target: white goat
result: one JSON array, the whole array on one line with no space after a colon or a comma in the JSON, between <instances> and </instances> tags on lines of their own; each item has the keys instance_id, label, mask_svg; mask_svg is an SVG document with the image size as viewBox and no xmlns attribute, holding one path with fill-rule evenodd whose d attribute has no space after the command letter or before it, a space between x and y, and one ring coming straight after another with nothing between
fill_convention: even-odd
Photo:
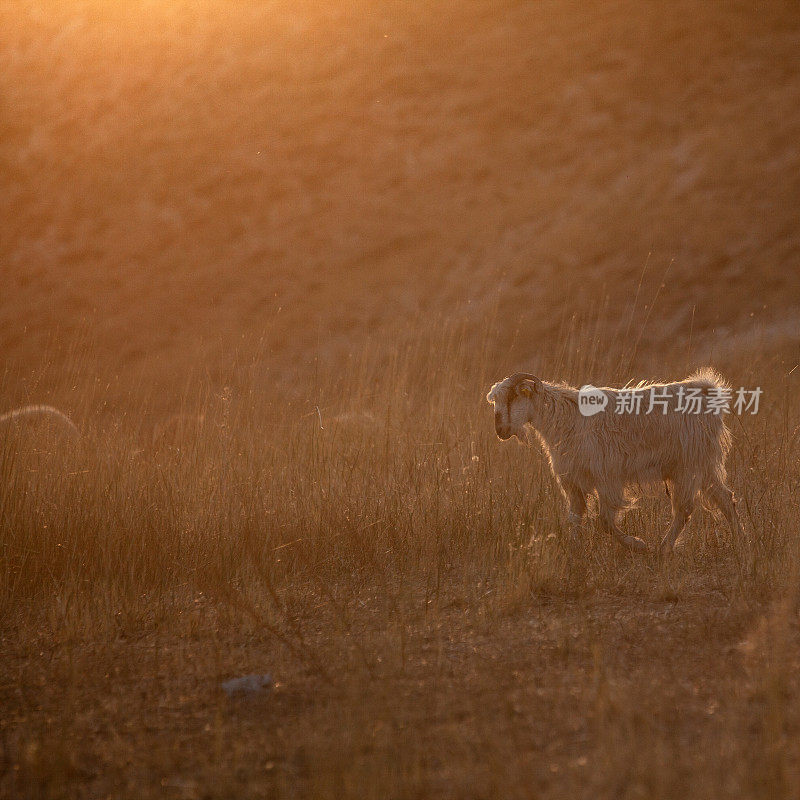
<instances>
[{"instance_id":1,"label":"white goat","mask_svg":"<svg viewBox=\"0 0 800 800\"><path fill-rule=\"evenodd\" d=\"M502 441L514 436L525 442L527 425L535 430L568 506L571 537L576 540L587 509L587 496L596 493L600 527L634 550L646 550L643 540L623 533L616 524L620 513L628 504L630 489L664 480L671 496L673 522L660 544L660 553L670 552L693 511L699 494L722 511L734 536L742 535L733 494L726 484L725 461L732 439L720 413L707 413L715 407L708 398L724 396L731 389L714 370L703 369L681 382L658 384L640 384L631 389L593 389L599 405L607 398L604 409L587 416L579 408L579 390L570 386L545 382L530 374L518 373L493 385L486 399L494 405L496 433ZM686 407L688 397L701 398L706 406L691 414ZM640 407L638 413L616 413L625 402L632 408Z\"/></svg>"}]
</instances>

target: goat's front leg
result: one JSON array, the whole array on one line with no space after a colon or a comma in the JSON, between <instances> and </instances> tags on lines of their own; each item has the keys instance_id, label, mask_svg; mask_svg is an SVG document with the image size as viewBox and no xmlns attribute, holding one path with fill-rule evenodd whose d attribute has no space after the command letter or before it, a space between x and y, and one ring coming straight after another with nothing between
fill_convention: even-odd
<instances>
[{"instance_id":1,"label":"goat's front leg","mask_svg":"<svg viewBox=\"0 0 800 800\"><path fill-rule=\"evenodd\" d=\"M587 511L586 496L582 490L573 484L565 484L563 487L568 506L568 517L569 533L571 542L576 545L580 543L580 534L584 518Z\"/></svg>"}]
</instances>

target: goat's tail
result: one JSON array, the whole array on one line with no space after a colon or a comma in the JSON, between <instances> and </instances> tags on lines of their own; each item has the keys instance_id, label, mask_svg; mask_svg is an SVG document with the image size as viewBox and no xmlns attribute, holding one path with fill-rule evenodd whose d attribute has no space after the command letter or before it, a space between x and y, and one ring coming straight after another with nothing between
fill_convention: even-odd
<instances>
[{"instance_id":1,"label":"goat's tail","mask_svg":"<svg viewBox=\"0 0 800 800\"><path fill-rule=\"evenodd\" d=\"M729 383L718 371L711 367L702 367L690 375L686 380L699 384L702 388L706 390L714 388L719 389L730 390L731 387Z\"/></svg>"}]
</instances>

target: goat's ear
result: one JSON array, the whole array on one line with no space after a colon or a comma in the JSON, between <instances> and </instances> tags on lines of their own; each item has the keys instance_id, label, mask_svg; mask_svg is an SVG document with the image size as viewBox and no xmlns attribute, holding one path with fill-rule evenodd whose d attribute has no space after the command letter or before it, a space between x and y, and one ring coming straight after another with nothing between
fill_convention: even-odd
<instances>
[{"instance_id":1,"label":"goat's ear","mask_svg":"<svg viewBox=\"0 0 800 800\"><path fill-rule=\"evenodd\" d=\"M526 397L530 397L535 393L540 391L541 387L541 380L532 376L519 385L517 392Z\"/></svg>"}]
</instances>

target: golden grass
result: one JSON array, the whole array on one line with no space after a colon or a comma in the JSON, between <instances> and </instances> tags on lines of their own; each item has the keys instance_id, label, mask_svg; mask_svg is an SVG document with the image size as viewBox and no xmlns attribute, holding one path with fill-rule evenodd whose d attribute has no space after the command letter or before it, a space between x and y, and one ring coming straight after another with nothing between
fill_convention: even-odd
<instances>
[{"instance_id":1,"label":"golden grass","mask_svg":"<svg viewBox=\"0 0 800 800\"><path fill-rule=\"evenodd\" d=\"M215 393L196 386L177 429L166 439L127 419L92 426L78 445L50 430L5 430L0 469L3 762L0 790L10 796L346 797L791 796L800 788L798 714L789 700L797 689L797 489L800 482L797 382L778 358L763 357L751 366L766 392L760 415L732 420L737 440L730 466L749 540L730 541L725 525L700 511L690 525L683 550L666 563L624 552L590 530L580 553L565 548L559 499L538 453L497 442L483 394L496 373L470 353L456 330L413 341L389 365L369 356L345 376L321 376L313 397L268 397L252 386ZM653 545L667 523L667 500L650 497L624 523ZM249 672L271 672L276 690L253 699L227 699L219 682ZM574 378L575 363L561 357L549 367ZM611 349L596 357L597 369L613 371Z\"/></svg>"}]
</instances>

